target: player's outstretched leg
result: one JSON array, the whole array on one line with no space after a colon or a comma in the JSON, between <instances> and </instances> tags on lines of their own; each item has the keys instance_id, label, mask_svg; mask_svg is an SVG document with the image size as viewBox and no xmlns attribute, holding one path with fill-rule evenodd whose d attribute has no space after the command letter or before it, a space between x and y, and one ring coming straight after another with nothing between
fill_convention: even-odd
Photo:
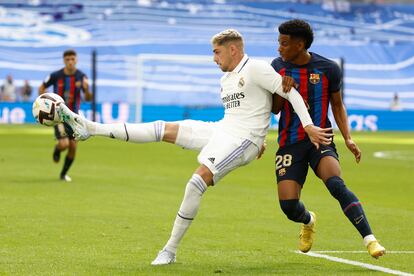
<instances>
[{"instance_id":1,"label":"player's outstretched leg","mask_svg":"<svg viewBox=\"0 0 414 276\"><path fill-rule=\"evenodd\" d=\"M85 140L92 136L102 136L137 143L159 142L163 140L166 126L165 121L157 121L149 123L135 124L120 123L110 124L102 124L90 121L83 117L71 111L66 105L61 104L58 109L58 113L61 119L72 127L76 140ZM168 132L168 139L164 141L175 143L176 134L173 130L172 133ZM177 130L178 126L176 126Z\"/></svg>"},{"instance_id":2,"label":"player's outstretched leg","mask_svg":"<svg viewBox=\"0 0 414 276\"><path fill-rule=\"evenodd\" d=\"M344 213L348 218L349 220L359 232L363 238L364 244L366 246L369 253L372 257L377 258L384 255L386 251L384 247L380 245L373 234L368 221L361 204L355 194L347 188L343 180L338 176L334 176L327 179L325 184L332 196L338 200Z\"/></svg>"},{"instance_id":3,"label":"player's outstretched leg","mask_svg":"<svg viewBox=\"0 0 414 276\"><path fill-rule=\"evenodd\" d=\"M88 122L85 118L73 112L65 105L61 103L58 107L57 110L59 116L62 122L64 122L68 124L72 129L74 133L74 135L77 140L85 140L89 138L90 134L88 130L88 125L87 127Z\"/></svg>"}]
</instances>

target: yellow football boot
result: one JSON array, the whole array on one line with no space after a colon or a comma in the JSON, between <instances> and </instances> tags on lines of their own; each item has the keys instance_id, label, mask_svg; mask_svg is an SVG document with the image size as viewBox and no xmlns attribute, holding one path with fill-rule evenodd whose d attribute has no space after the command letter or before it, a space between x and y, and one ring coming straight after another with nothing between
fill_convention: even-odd
<instances>
[{"instance_id":1,"label":"yellow football boot","mask_svg":"<svg viewBox=\"0 0 414 276\"><path fill-rule=\"evenodd\" d=\"M380 245L378 241L376 240L368 243L367 247L369 254L373 257L377 259L381 256L385 255L386 251L384 247Z\"/></svg>"},{"instance_id":2,"label":"yellow football boot","mask_svg":"<svg viewBox=\"0 0 414 276\"><path fill-rule=\"evenodd\" d=\"M300 233L299 250L304 253L308 252L311 248L313 243L314 238L316 221L316 217L315 213L311 212L309 212L313 218L313 224L309 225L305 225L305 224L302 225Z\"/></svg>"}]
</instances>

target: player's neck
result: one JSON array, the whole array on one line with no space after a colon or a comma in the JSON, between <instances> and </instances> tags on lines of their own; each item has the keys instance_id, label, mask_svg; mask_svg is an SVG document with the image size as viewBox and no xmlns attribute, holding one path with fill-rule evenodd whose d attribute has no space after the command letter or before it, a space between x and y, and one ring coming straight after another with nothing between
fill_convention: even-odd
<instances>
[{"instance_id":1,"label":"player's neck","mask_svg":"<svg viewBox=\"0 0 414 276\"><path fill-rule=\"evenodd\" d=\"M230 67L229 68L229 72L235 71L234 70L240 63L243 60L244 54L245 53L241 53L237 55L233 61Z\"/></svg>"},{"instance_id":2,"label":"player's neck","mask_svg":"<svg viewBox=\"0 0 414 276\"><path fill-rule=\"evenodd\" d=\"M71 75L75 74L75 73L77 69L76 68L72 70L69 69L65 67L64 69L64 73L67 75Z\"/></svg>"},{"instance_id":3,"label":"player's neck","mask_svg":"<svg viewBox=\"0 0 414 276\"><path fill-rule=\"evenodd\" d=\"M311 55L308 51L305 51L301 53L293 60L290 62L296 65L304 65L309 63L311 59L312 56Z\"/></svg>"}]
</instances>

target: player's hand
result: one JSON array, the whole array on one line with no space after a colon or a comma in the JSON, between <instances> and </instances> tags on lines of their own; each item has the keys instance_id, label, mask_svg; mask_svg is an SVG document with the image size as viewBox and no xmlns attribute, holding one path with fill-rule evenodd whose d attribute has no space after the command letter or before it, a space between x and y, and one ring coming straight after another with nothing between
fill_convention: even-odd
<instances>
[{"instance_id":1,"label":"player's hand","mask_svg":"<svg viewBox=\"0 0 414 276\"><path fill-rule=\"evenodd\" d=\"M356 144L352 139L348 139L344 141L348 149L354 154L356 162L359 163L361 158L362 153L358 146Z\"/></svg>"},{"instance_id":2,"label":"player's hand","mask_svg":"<svg viewBox=\"0 0 414 276\"><path fill-rule=\"evenodd\" d=\"M265 151L266 149L266 145L267 147L266 141L264 141L263 145L262 145L256 158L256 159L260 159Z\"/></svg>"},{"instance_id":3,"label":"player's hand","mask_svg":"<svg viewBox=\"0 0 414 276\"><path fill-rule=\"evenodd\" d=\"M298 86L293 78L289 76L283 76L282 79L282 84L283 92L287 93L290 92L290 91L292 87L297 88Z\"/></svg>"},{"instance_id":4,"label":"player's hand","mask_svg":"<svg viewBox=\"0 0 414 276\"><path fill-rule=\"evenodd\" d=\"M332 132L332 128L321 128L313 125L309 125L305 127L305 131L313 144L314 144L317 149L319 149L319 144L328 145L332 142L332 138L334 135Z\"/></svg>"}]
</instances>

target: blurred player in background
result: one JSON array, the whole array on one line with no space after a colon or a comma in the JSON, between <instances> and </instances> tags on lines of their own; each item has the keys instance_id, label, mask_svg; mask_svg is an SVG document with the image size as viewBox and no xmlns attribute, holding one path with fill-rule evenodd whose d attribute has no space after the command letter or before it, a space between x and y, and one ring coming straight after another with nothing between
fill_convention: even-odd
<instances>
[{"instance_id":1,"label":"blurred player in background","mask_svg":"<svg viewBox=\"0 0 414 276\"><path fill-rule=\"evenodd\" d=\"M220 121L215 123L190 120L168 123L162 121L140 124L100 124L89 121L73 113L62 104L58 111L63 121L71 125L78 139L84 140L93 134L138 143L163 141L175 144L186 149L191 149L200 151L198 158L200 165L195 171L187 184L183 200L177 215L170 238L164 247L152 263L154 265L166 265L174 262L177 248L186 231L195 217L199 208L202 196L208 187L218 183L220 179L235 169L249 163L261 155L270 120L272 100L272 94L277 93L291 102L301 121L306 132L317 146L320 143L329 144L331 140L331 129L323 129L314 126L303 101L298 92L294 89L289 93L283 93L281 76L266 62L252 59L245 55L243 39L240 33L235 30L230 29L215 35L212 39L212 45L214 56L214 60L225 74L221 79L221 97L225 111L224 118Z\"/></svg>"},{"instance_id":2,"label":"blurred player in background","mask_svg":"<svg viewBox=\"0 0 414 276\"><path fill-rule=\"evenodd\" d=\"M53 92L56 93L63 98L66 104L73 112L78 113L81 101L81 91L83 91L85 100L89 100L93 97L89 90L88 80L86 75L76 67L77 61L77 53L71 49L63 52L63 59L65 67L50 74L39 87L39 94L43 94L49 86L53 85ZM74 140L73 131L69 125L65 123L54 126L57 142L53 154L53 162L59 163L61 152L68 149L68 151L60 175L60 179L69 183L71 180L67 173L73 162L75 157L77 145L77 141Z\"/></svg>"},{"instance_id":3,"label":"blurred player in background","mask_svg":"<svg viewBox=\"0 0 414 276\"><path fill-rule=\"evenodd\" d=\"M276 171L278 186L278 193L281 208L288 218L293 221L303 223L300 235L299 249L303 252L308 252L312 247L316 217L313 212L309 212L299 200L308 170L309 164L315 173L325 184L332 196L338 200L344 213L361 235L370 255L376 258L385 254L385 249L378 242L374 236L360 202L356 196L346 187L341 175L341 170L335 145L332 140L331 145L323 145L318 149L310 142L301 125L291 105L282 98L275 94L273 112L277 113L281 110L279 125L279 147L276 157ZM339 66L335 62L307 50L313 42L313 32L309 24L301 20L291 20L279 25L279 49L280 57L273 60L272 67L283 76L283 85L286 90L293 86L297 88L307 105L314 124L322 128L331 128L331 123L328 118L328 107L331 102L334 117L344 139L347 147L354 155L357 163L361 160L361 151L351 138L345 106L342 101L340 90L341 86L341 74Z\"/></svg>"}]
</instances>

